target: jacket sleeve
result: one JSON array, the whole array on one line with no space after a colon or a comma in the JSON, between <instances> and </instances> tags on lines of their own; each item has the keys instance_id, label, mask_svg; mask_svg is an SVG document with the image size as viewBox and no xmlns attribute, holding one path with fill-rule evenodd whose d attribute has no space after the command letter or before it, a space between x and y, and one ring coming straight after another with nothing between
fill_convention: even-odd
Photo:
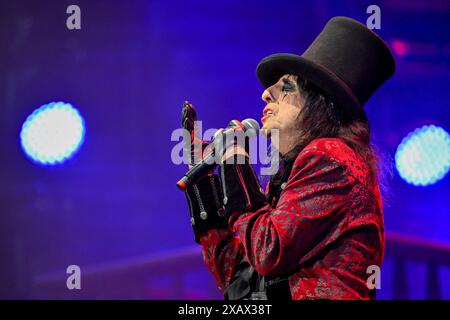
<instances>
[{"instance_id":1,"label":"jacket sleeve","mask_svg":"<svg viewBox=\"0 0 450 320\"><path fill-rule=\"evenodd\" d=\"M282 276L293 271L302 263L336 240L347 229L348 221L348 210L345 210L354 179L347 175L343 167L323 150L313 148L300 153L295 161L291 174L275 208L267 204L257 210L248 212L234 212L229 219L229 225L237 232L242 243L247 260L261 275Z\"/></svg>"},{"instance_id":2,"label":"jacket sleeve","mask_svg":"<svg viewBox=\"0 0 450 320\"><path fill-rule=\"evenodd\" d=\"M244 249L242 244L238 237L236 237L233 231L228 228L224 229L211 230L204 232L200 235L200 242L202 246L202 253L205 264L214 277L219 289L224 292L235 272L244 254Z\"/></svg>"},{"instance_id":3,"label":"jacket sleeve","mask_svg":"<svg viewBox=\"0 0 450 320\"><path fill-rule=\"evenodd\" d=\"M209 270L213 274L220 289L226 296L231 292L225 292L236 272L241 272L248 264L241 264L244 256L244 248L240 239L231 228L221 229L211 225L206 229L213 229L206 232L201 232L200 237L200 241L204 260ZM223 196L223 208L224 206L223 218L227 221L231 212L246 211L259 208L266 202L266 197L247 157L242 164L235 158L233 163L220 165L219 170L221 177L221 189Z\"/></svg>"}]
</instances>

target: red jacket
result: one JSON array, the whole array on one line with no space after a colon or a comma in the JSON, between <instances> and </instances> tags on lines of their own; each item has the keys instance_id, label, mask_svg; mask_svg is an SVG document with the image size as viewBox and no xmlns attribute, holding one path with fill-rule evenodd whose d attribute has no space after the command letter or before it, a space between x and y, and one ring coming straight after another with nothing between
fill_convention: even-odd
<instances>
[{"instance_id":1,"label":"red jacket","mask_svg":"<svg viewBox=\"0 0 450 320\"><path fill-rule=\"evenodd\" d=\"M221 291L225 290L243 254L254 269L261 275L278 276L288 276L290 290L293 299L369 299L371 295L366 283L369 276L366 269L371 265L381 266L384 249L384 234L381 198L377 182L370 179L368 168L359 156L339 138L322 138L311 141L297 156L286 184L275 208L268 203L257 211L231 215L229 229L211 230L203 233L200 238L204 260L215 279Z\"/></svg>"}]
</instances>

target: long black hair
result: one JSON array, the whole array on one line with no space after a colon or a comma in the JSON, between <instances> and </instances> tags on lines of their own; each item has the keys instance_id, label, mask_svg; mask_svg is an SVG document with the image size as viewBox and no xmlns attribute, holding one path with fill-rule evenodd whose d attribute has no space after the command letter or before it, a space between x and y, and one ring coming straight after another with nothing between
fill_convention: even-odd
<instances>
[{"instance_id":1,"label":"long black hair","mask_svg":"<svg viewBox=\"0 0 450 320\"><path fill-rule=\"evenodd\" d=\"M371 177L378 181L384 191L386 191L385 179L386 175L392 174L392 170L386 159L371 141L371 131L369 122L366 113L362 108L359 110L347 110L338 105L329 98L322 90L312 83L299 77L298 76L297 81L300 93L305 102L297 118L297 132L296 141L298 145L305 146L314 139L325 137L337 137L341 139L360 156L369 168Z\"/></svg>"}]
</instances>

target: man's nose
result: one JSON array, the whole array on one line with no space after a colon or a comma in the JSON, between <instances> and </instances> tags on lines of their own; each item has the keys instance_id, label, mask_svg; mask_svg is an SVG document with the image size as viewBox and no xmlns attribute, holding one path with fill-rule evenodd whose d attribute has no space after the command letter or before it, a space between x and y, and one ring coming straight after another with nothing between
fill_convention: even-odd
<instances>
[{"instance_id":1,"label":"man's nose","mask_svg":"<svg viewBox=\"0 0 450 320\"><path fill-rule=\"evenodd\" d=\"M275 101L274 100L269 90L266 89L263 93L261 98L263 98L261 99L267 103Z\"/></svg>"}]
</instances>

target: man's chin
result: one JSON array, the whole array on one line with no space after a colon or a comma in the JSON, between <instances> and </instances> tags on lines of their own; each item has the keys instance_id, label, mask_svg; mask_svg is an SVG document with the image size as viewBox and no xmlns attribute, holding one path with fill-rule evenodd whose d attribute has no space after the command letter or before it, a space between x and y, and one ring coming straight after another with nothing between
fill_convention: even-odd
<instances>
[{"instance_id":1,"label":"man's chin","mask_svg":"<svg viewBox=\"0 0 450 320\"><path fill-rule=\"evenodd\" d=\"M272 136L272 132L273 130L277 130L279 129L269 124L265 123L261 129L261 133L268 138L269 138Z\"/></svg>"},{"instance_id":2,"label":"man's chin","mask_svg":"<svg viewBox=\"0 0 450 320\"><path fill-rule=\"evenodd\" d=\"M270 135L270 125L269 125L266 123L268 122L264 123L260 130L263 135L267 137L271 136Z\"/></svg>"},{"instance_id":3,"label":"man's chin","mask_svg":"<svg viewBox=\"0 0 450 320\"><path fill-rule=\"evenodd\" d=\"M262 135L263 135L268 138L270 138L270 130L268 130L264 128L263 127L260 131Z\"/></svg>"},{"instance_id":4,"label":"man's chin","mask_svg":"<svg viewBox=\"0 0 450 320\"><path fill-rule=\"evenodd\" d=\"M266 120L265 124L264 122L262 128L260 129L269 130L273 129L273 126L269 123L271 122Z\"/></svg>"}]
</instances>

